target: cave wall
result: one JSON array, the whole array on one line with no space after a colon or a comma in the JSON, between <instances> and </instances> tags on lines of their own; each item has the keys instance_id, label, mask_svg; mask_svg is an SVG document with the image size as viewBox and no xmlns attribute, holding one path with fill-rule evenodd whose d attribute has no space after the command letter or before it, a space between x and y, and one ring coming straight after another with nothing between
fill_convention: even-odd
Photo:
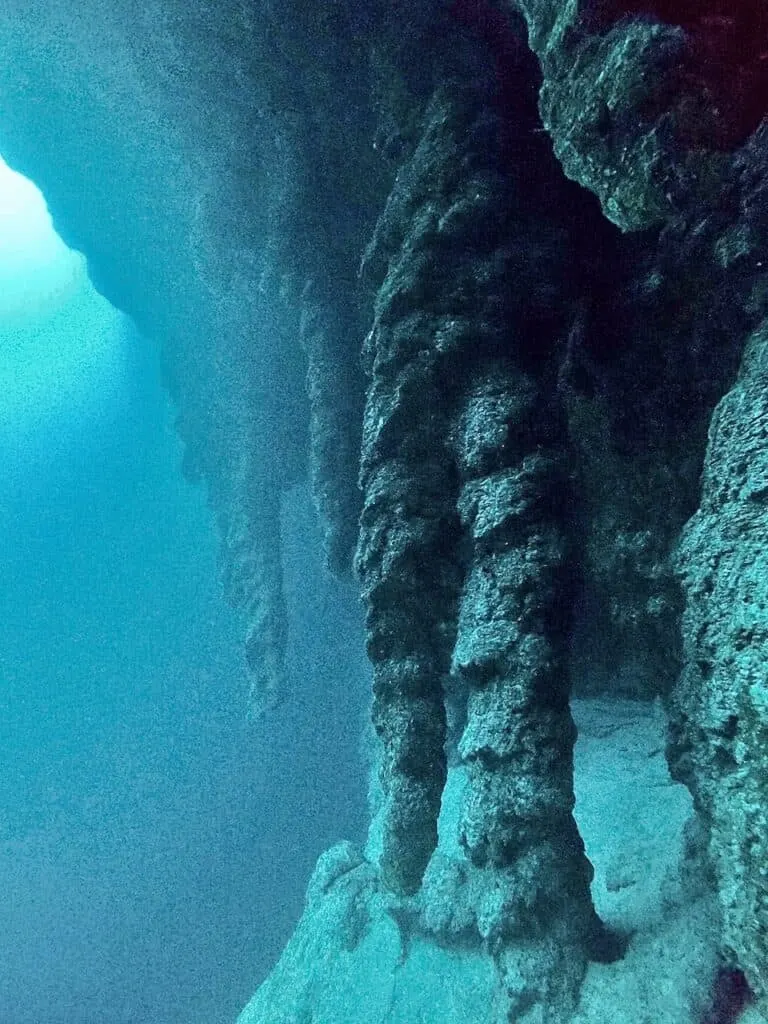
<instances>
[{"instance_id":1,"label":"cave wall","mask_svg":"<svg viewBox=\"0 0 768 1024\"><path fill-rule=\"evenodd\" d=\"M678 566L688 598L684 621L686 664L673 698L672 763L675 774L691 788L708 831L710 857L717 873L724 918L724 941L730 956L742 965L753 988L762 995L768 980L765 939L768 928L768 864L766 808L766 758L767 730L765 549L768 413L766 406L767 364L767 329L764 325L750 338L738 380L718 406L712 421L700 507L686 526L678 552Z\"/></svg>"},{"instance_id":2,"label":"cave wall","mask_svg":"<svg viewBox=\"0 0 768 1024\"><path fill-rule=\"evenodd\" d=\"M279 534L281 500L307 474L324 524L327 562L340 575L355 566L367 612L381 786L381 878L407 907L434 853L447 764L454 757L469 774L462 829L472 941L492 954L509 1007L550 1004L565 1016L602 935L588 896L589 870L572 818L570 690L671 696L671 759L699 799L726 911L727 947L759 996L765 996L760 933L739 916L746 888L729 897L732 880L749 877L757 900L751 846L734 846L741 789L713 799L722 774L721 739L700 696L712 684L699 665L700 622L706 620L723 666L735 641L694 569L733 512L704 473L704 503L675 560L681 529L697 508L710 414L735 379L746 338L767 316L762 267L766 138L741 90L724 102L722 82L707 70L713 58L758 87L752 49L738 63L732 37L707 38L709 22L682 9L543 0L353 5L307 10L297 3L97 5L7 2L0 16L0 151L43 188L64 240L86 253L96 286L160 344L191 477L204 480L220 526L222 575L230 598L249 612L246 652L258 709L279 700L286 627ZM713 673L750 725L738 741L762 765L763 709L729 670ZM748 775L757 801L765 788L759 768ZM740 639L758 660L759 634ZM706 465L722 458L714 433ZM537 937L520 959L520 941Z\"/></svg>"}]
</instances>

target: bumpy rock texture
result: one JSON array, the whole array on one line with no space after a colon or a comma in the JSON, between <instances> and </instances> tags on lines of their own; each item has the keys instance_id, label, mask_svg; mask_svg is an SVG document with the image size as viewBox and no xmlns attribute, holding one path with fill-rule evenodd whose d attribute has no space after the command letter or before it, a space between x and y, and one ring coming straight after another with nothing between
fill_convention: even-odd
<instances>
[{"instance_id":1,"label":"bumpy rock texture","mask_svg":"<svg viewBox=\"0 0 768 1024\"><path fill-rule=\"evenodd\" d=\"M751 338L737 383L718 406L712 423L700 508L686 527L678 559L689 600L685 616L686 666L676 693L675 768L680 778L690 786L710 830L710 852L718 877L724 916L724 940L757 992L768 989L765 937L768 930L768 728L768 681L766 670L768 635L768 570L765 541L768 518L768 327Z\"/></svg>"},{"instance_id":2,"label":"bumpy rock texture","mask_svg":"<svg viewBox=\"0 0 768 1024\"><path fill-rule=\"evenodd\" d=\"M258 709L279 701L287 636L280 547L281 508L297 480L310 476L333 572L356 571L366 608L379 776L376 836L365 862L347 864L351 923L339 951L363 941L365 918L354 878L400 923L422 919L425 943L461 947L496 994L488 1019L567 1020L590 957L608 958L612 947L589 901L590 868L573 817L571 690L669 698L671 765L694 793L724 915L723 951L763 1001L768 1000L764 851L767 762L761 567L765 277L768 134L759 126L765 105L765 20L754 5L658 0L431 0L313 5L262 1L112 3L6 0L0 12L0 152L43 187L63 237L86 254L96 285L162 347L167 382L178 404L187 474L205 482L218 521L226 592L247 614L246 653ZM465 779L457 829L462 867L442 873L438 823L450 765ZM424 912L435 885L456 919ZM756 330L738 380L719 407L706 445L711 413L736 378L746 339Z\"/></svg>"},{"instance_id":3,"label":"bumpy rock texture","mask_svg":"<svg viewBox=\"0 0 768 1024\"><path fill-rule=\"evenodd\" d=\"M450 674L466 705L466 722L458 752L470 775L461 838L474 865L494 875L498 905L487 914L482 937L492 947L503 948L515 937L546 944L557 927L560 953L528 951L525 971L504 969L518 1005L574 1002L596 921L588 895L590 872L571 813L573 728L568 707L567 642L575 575L565 519L569 485L564 466L565 416L544 384L552 376L571 304L564 265L579 258L565 225L548 217L546 203L563 185L545 147L530 131L532 112L521 105L505 118L494 109L495 81L484 94L481 73L471 87L452 80L437 87L425 106L417 145L400 170L366 258L370 273L387 262L365 348L371 378L364 420L361 479L364 501L357 562L368 610L369 651L374 667L374 724L382 740L382 785L385 803L382 866L384 879L404 894L415 892L437 843L437 821L446 772L446 715L442 681ZM521 48L520 77L527 71ZM532 166L542 175L534 185Z\"/></svg>"}]
</instances>

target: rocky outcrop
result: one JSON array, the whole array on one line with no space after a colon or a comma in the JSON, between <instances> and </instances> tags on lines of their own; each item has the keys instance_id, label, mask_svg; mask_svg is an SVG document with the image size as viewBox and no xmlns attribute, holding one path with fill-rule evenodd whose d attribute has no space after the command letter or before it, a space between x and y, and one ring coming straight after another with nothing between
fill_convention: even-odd
<instances>
[{"instance_id":1,"label":"rocky outcrop","mask_svg":"<svg viewBox=\"0 0 768 1024\"><path fill-rule=\"evenodd\" d=\"M675 773L691 788L709 833L709 852L717 874L724 921L724 941L729 953L744 971L751 988L765 999L768 988L768 819L768 772L764 756L768 745L768 689L765 668L768 651L768 604L765 538L768 527L768 330L764 326L751 338L737 383L720 403L713 419L703 481L701 506L686 527L679 553L679 566L687 597L684 625L686 664L674 697L674 726L672 756Z\"/></svg>"},{"instance_id":2,"label":"rocky outcrop","mask_svg":"<svg viewBox=\"0 0 768 1024\"><path fill-rule=\"evenodd\" d=\"M761 56L766 26L761 6L746 2L723 6L717 2L678 0L521 0L513 6L522 10L529 27L531 46L540 59L543 77L540 101L541 115L565 172L597 195L607 216L625 231L637 231L671 221L697 201L714 208L721 204L733 155L759 126L768 106L765 65Z\"/></svg>"},{"instance_id":3,"label":"rocky outcrop","mask_svg":"<svg viewBox=\"0 0 768 1024\"><path fill-rule=\"evenodd\" d=\"M603 35L589 31L576 0L562 4L554 0L521 0L520 6L529 25L530 42L541 63L543 78L540 102L543 123L553 139L555 152L566 174L596 193L607 216L624 230L641 230L663 223L674 211L674 200L668 191L669 165L676 162L667 143L664 124L657 123L666 84L685 44L680 29L644 19L620 23Z\"/></svg>"}]
</instances>

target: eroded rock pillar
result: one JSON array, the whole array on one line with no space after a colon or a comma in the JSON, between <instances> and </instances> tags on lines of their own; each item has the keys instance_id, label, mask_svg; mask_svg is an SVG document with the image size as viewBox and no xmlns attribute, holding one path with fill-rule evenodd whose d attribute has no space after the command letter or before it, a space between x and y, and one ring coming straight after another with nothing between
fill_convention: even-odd
<instances>
[{"instance_id":1,"label":"eroded rock pillar","mask_svg":"<svg viewBox=\"0 0 768 1024\"><path fill-rule=\"evenodd\" d=\"M468 719L459 744L459 757L469 776L459 839L482 880L477 914L478 928L494 953L515 1015L536 1006L545 1020L559 1020L557 1013L575 1003L588 956L601 930L588 892L592 874L573 816L573 745L577 734L569 709L567 654L575 571L567 527L570 488L561 420L539 381L509 359L479 369L465 397L456 432L456 448L462 483L458 504L462 523L471 538L471 559L461 595L453 671L465 683Z\"/></svg>"},{"instance_id":2,"label":"eroded rock pillar","mask_svg":"<svg viewBox=\"0 0 768 1024\"><path fill-rule=\"evenodd\" d=\"M568 708L567 651L575 571L568 538L569 492L565 426L556 395L557 362L567 320L568 238L557 209L554 161L535 135L514 125L479 92L450 81L437 87L423 115L420 139L398 176L367 257L367 268L381 268L374 323L366 348L370 378L363 436L361 483L365 497L357 562L368 607L369 650L374 666L374 723L383 745L381 780L384 795L382 873L389 886L403 894L416 891L437 840L437 817L446 773L443 680L451 674L468 701L459 754L470 778L459 836L472 866L474 913L481 939L494 955L514 1019L559 1020L574 1005L590 951L600 929L589 895L591 869L573 818L572 750L576 732Z\"/></svg>"},{"instance_id":3,"label":"eroded rock pillar","mask_svg":"<svg viewBox=\"0 0 768 1024\"><path fill-rule=\"evenodd\" d=\"M364 498L357 562L367 606L368 652L373 664L373 724L382 742L381 782L385 804L381 866L385 883L402 894L415 893L437 841L437 821L446 774L445 725L442 679L449 667L450 645L445 638L454 617L453 543L456 535L452 470L444 456L445 414L429 360L405 356L385 367L388 356L393 356L398 337L406 328L411 339L429 343L426 317L413 316L407 323L378 324L376 343L380 352L374 359L375 381L370 390L364 423L362 474Z\"/></svg>"}]
</instances>

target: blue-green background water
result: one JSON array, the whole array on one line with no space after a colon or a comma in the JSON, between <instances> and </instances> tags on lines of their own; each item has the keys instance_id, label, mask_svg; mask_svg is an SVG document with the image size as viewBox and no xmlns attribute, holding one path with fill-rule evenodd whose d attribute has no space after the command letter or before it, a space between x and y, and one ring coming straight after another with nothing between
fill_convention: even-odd
<instances>
[{"instance_id":1,"label":"blue-green background water","mask_svg":"<svg viewBox=\"0 0 768 1024\"><path fill-rule=\"evenodd\" d=\"M294 697L264 726L248 722L241 621L222 602L216 580L216 539L203 491L183 481L171 406L160 385L156 353L128 324L106 311L104 329L121 353L101 387L86 388L76 402L63 400L44 420L3 424L0 481L0 872L0 1021L7 1024L204 1024L231 1021L275 960L295 922L314 860L325 845L362 834L365 789L357 750L366 683L357 605L353 594L322 574L315 526L304 496L297 494L286 518L286 564L293 633L288 670ZM75 312L39 345L77 345L78 318ZM0 325L8 370L10 325Z\"/></svg>"}]
</instances>

